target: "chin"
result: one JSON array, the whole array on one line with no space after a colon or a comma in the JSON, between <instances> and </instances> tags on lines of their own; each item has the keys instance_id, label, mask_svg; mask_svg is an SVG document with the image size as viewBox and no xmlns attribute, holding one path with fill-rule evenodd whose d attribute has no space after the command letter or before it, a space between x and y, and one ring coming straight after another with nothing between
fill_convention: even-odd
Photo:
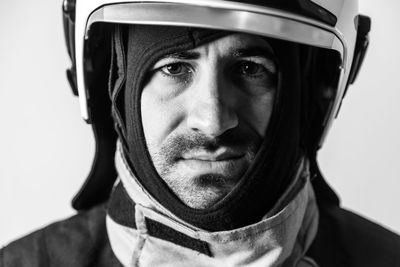
<instances>
[{"instance_id":1,"label":"chin","mask_svg":"<svg viewBox=\"0 0 400 267\"><path fill-rule=\"evenodd\" d=\"M213 190L202 190L197 192L199 193L194 195L193 194L187 195L189 194L183 194L185 195L178 196L182 201L183 203L191 208L196 209L206 209L211 207L215 204L225 196L228 194L226 193L216 192Z\"/></svg>"},{"instance_id":2,"label":"chin","mask_svg":"<svg viewBox=\"0 0 400 267\"><path fill-rule=\"evenodd\" d=\"M236 184L234 181L233 177L219 174L209 174L211 173L194 176L186 176L176 177L165 177L166 182L172 190L183 203L188 206L195 209L205 209L214 205L232 191Z\"/></svg>"}]
</instances>

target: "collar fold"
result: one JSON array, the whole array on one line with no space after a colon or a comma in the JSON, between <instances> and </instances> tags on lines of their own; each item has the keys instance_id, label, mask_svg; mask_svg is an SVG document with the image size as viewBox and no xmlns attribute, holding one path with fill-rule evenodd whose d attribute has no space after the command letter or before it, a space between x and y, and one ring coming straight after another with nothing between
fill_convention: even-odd
<instances>
[{"instance_id":1,"label":"collar fold","mask_svg":"<svg viewBox=\"0 0 400 267\"><path fill-rule=\"evenodd\" d=\"M270 212L265 215L261 221L251 225L227 231L210 232L196 227L182 220L167 210L151 196L137 180L126 163L121 149L118 149L115 160L120 179L113 192L110 200L107 221L107 229L112 248L118 259L126 266L137 266L140 260L140 266L286 266L316 266L312 260L304 256L315 237L318 226L318 211L313 190L309 178L307 162L303 162L292 184Z\"/></svg>"}]
</instances>

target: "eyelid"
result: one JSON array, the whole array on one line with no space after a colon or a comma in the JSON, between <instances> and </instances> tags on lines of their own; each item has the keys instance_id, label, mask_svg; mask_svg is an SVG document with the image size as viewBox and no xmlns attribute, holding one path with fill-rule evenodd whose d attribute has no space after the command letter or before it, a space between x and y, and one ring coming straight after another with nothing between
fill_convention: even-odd
<instances>
[{"instance_id":1,"label":"eyelid","mask_svg":"<svg viewBox=\"0 0 400 267\"><path fill-rule=\"evenodd\" d=\"M183 60L178 58L168 57L160 60L156 63L154 65L152 69L153 70L161 69L162 68L167 66L168 65L176 64L180 63L181 64L185 64L190 65L189 60Z\"/></svg>"},{"instance_id":2,"label":"eyelid","mask_svg":"<svg viewBox=\"0 0 400 267\"><path fill-rule=\"evenodd\" d=\"M265 57L259 56L253 56L249 57L245 57L241 58L241 60L250 62L262 65L266 70L272 74L277 74L277 67L275 61L271 59Z\"/></svg>"}]
</instances>

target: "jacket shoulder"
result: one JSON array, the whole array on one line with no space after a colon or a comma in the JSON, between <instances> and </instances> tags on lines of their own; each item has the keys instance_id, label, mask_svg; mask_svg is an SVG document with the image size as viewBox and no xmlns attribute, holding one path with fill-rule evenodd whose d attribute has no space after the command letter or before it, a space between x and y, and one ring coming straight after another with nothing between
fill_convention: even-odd
<instances>
[{"instance_id":1,"label":"jacket shoulder","mask_svg":"<svg viewBox=\"0 0 400 267\"><path fill-rule=\"evenodd\" d=\"M320 208L320 224L317 236L311 248L311 253L322 262L327 262L323 266L350 266L354 267L383 266L400 267L400 236L371 221L364 218L350 211L336 206ZM333 261L337 265L331 264Z\"/></svg>"},{"instance_id":2,"label":"jacket shoulder","mask_svg":"<svg viewBox=\"0 0 400 267\"><path fill-rule=\"evenodd\" d=\"M74 216L65 220L54 223L48 226L11 243L0 250L0 267L28 266L32 267L53 266L121 266L116 264L118 263L111 250L106 232L105 221L105 217L106 213L104 205L100 205L88 211L81 212Z\"/></svg>"}]
</instances>

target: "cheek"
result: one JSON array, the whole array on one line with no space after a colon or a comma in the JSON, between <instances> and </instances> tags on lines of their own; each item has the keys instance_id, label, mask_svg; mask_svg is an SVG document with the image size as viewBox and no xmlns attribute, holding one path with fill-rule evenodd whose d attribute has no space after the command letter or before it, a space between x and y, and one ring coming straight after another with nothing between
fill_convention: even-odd
<instances>
[{"instance_id":1,"label":"cheek","mask_svg":"<svg viewBox=\"0 0 400 267\"><path fill-rule=\"evenodd\" d=\"M242 112L241 116L245 123L255 130L261 137L265 136L267 128L268 127L274 104L274 92L272 91L257 97L249 97L245 102L242 107Z\"/></svg>"},{"instance_id":2,"label":"cheek","mask_svg":"<svg viewBox=\"0 0 400 267\"><path fill-rule=\"evenodd\" d=\"M151 144L153 146L160 146L162 143L177 126L179 123L181 117L180 106L178 102L170 99L168 100L161 98L150 84L144 88L141 98L141 109L142 123L143 129L147 144Z\"/></svg>"}]
</instances>

